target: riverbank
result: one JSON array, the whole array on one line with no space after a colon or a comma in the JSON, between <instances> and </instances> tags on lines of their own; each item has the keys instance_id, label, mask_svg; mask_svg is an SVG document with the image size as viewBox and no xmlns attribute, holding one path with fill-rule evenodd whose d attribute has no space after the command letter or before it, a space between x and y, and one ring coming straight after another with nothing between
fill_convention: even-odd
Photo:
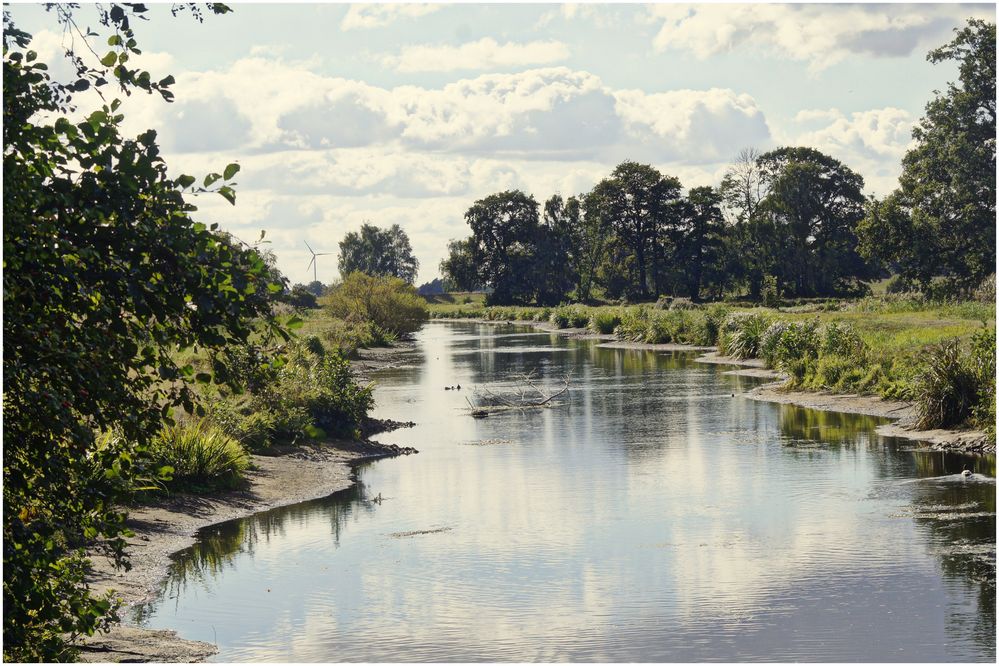
<instances>
[{"instance_id":1,"label":"riverbank","mask_svg":"<svg viewBox=\"0 0 999 666\"><path fill-rule=\"evenodd\" d=\"M173 554L194 544L198 530L212 525L280 507L321 498L349 488L355 481L355 467L364 462L418 452L414 449L381 444L367 438L374 435L415 424L370 419L363 424L363 440L333 440L315 444L284 447L275 451L276 455L251 455L251 468L246 473L246 486L240 490L202 495L176 493L130 509L126 525L135 533L128 540L128 551L132 567L127 571L117 570L108 559L95 556L88 581L92 591L98 595L112 589L121 603L122 616L133 606L154 599L166 574ZM122 623L109 632L81 639L80 662L201 662L218 652L214 644L184 639L171 631L145 629ZM368 381L375 370L403 364L416 347L412 341L401 341L390 347L359 350L351 364L357 378Z\"/></svg>"},{"instance_id":2,"label":"riverbank","mask_svg":"<svg viewBox=\"0 0 999 666\"><path fill-rule=\"evenodd\" d=\"M954 430L948 429L918 430L914 428L915 407L913 402L887 400L875 395L839 394L828 392L792 391L781 388L786 375L766 367L762 359L742 359L721 355L717 347L670 343L647 343L620 341L612 334L597 334L587 328L558 328L547 321L513 320L461 319L477 323L511 325L529 325L536 329L572 338L601 340L599 347L666 352L706 352L696 358L694 362L715 365L735 366L727 374L764 379L779 380L754 388L743 396L754 400L795 405L818 410L868 415L891 419L892 423L880 426L877 431L881 436L908 439L935 449L975 454L995 454L997 448L984 432L973 430ZM451 319L439 319L433 321L455 321Z\"/></svg>"}]
</instances>

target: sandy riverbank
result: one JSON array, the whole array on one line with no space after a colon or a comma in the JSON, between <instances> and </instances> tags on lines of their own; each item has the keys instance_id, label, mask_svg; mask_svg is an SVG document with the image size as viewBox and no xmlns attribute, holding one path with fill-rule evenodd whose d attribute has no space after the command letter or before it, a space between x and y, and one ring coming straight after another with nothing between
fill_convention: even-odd
<instances>
[{"instance_id":1,"label":"sandy riverbank","mask_svg":"<svg viewBox=\"0 0 999 666\"><path fill-rule=\"evenodd\" d=\"M726 373L781 380L757 387L743 395L749 399L784 404L789 404L819 410L866 415L892 419L892 423L879 426L876 431L879 435L917 441L937 449L976 454L995 454L995 443L989 442L985 432L970 430L919 430L914 427L916 419L915 406L913 402L885 400L878 396L851 394L838 394L827 392L793 391L782 389L783 379L779 373L765 368L763 362L758 359L743 360L722 356L715 352L701 356L695 361L703 363L740 366L740 369Z\"/></svg>"},{"instance_id":2,"label":"sandy riverbank","mask_svg":"<svg viewBox=\"0 0 999 666\"><path fill-rule=\"evenodd\" d=\"M325 497L350 487L354 482L354 466L362 462L416 452L412 449L386 445L367 439L361 441L342 440L284 448L275 456L251 455L252 469L246 473L247 485L242 490L206 495L175 494L158 498L155 502L130 509L127 525L135 533L129 540L130 571L117 570L106 558L95 557L88 583L97 595L111 589L121 602L123 615L134 605L154 598L167 572L171 555L193 544L198 530L211 525L279 507ZM80 662L200 662L218 652L215 645L181 638L171 631L145 629L122 624L105 633L82 639ZM367 381L375 370L402 364L415 349L415 343L406 341L387 348L361 350L352 364L359 381ZM370 420L364 426L364 437L415 424Z\"/></svg>"}]
</instances>

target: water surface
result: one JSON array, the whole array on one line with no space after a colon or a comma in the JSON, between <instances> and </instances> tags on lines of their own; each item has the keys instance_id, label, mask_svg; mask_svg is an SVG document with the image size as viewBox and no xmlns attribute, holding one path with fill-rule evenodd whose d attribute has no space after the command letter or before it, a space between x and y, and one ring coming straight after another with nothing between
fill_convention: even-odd
<instances>
[{"instance_id":1,"label":"water surface","mask_svg":"<svg viewBox=\"0 0 999 666\"><path fill-rule=\"evenodd\" d=\"M360 467L358 486L333 496L204 529L196 546L178 554L159 601L136 610L136 618L145 626L176 629L185 637L217 643L222 661L995 661L995 460L914 450L911 443L877 437L878 419L814 411L737 397L760 380L726 376L724 367L695 364L689 354L612 349L519 327L435 322L421 330L411 364L378 373L376 416L418 422L418 427L379 436L380 441L417 446L419 454ZM475 420L467 414L471 389L513 387L526 372L551 387L572 376L569 404L543 410L510 411ZM977 471L969 480L957 474L966 463Z\"/></svg>"}]
</instances>

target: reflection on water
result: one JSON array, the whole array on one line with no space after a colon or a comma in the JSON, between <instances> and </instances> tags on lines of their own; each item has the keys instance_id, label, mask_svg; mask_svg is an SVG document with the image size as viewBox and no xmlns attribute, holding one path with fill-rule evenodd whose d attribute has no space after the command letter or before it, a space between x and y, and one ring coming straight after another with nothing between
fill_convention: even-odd
<instances>
[{"instance_id":1,"label":"reflection on water","mask_svg":"<svg viewBox=\"0 0 999 666\"><path fill-rule=\"evenodd\" d=\"M737 396L759 380L722 374L725 368L692 364L688 354L602 348L593 343L517 327L435 322L419 333L419 361L379 373L377 416L418 421L418 427L383 435L385 441L419 446L420 455L375 463L360 470L361 484L326 499L279 509L204 530L196 546L178 555L159 601L136 611L135 619L146 626L175 628L188 637L218 642L221 660L302 661L797 661L981 661L995 658L995 459L913 450L912 443L881 439L873 431L881 420L754 402ZM467 416L465 390L512 382L529 371L550 385L572 375L569 404L552 410L505 412L478 421ZM958 474L965 465L976 472L967 479ZM442 390L460 382L463 392Z\"/></svg>"}]
</instances>

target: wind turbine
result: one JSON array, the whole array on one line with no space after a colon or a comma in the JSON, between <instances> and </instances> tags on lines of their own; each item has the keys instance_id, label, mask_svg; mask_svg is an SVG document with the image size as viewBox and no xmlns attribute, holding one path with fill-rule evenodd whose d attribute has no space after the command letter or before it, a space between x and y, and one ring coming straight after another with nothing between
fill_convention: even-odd
<instances>
[{"instance_id":1,"label":"wind turbine","mask_svg":"<svg viewBox=\"0 0 999 666\"><path fill-rule=\"evenodd\" d=\"M307 267L312 267L314 271L314 282L318 282L317 273L317 262L316 258L319 256L325 256L333 253L316 253L306 241L305 243L307 247L312 255L312 259Z\"/></svg>"}]
</instances>

